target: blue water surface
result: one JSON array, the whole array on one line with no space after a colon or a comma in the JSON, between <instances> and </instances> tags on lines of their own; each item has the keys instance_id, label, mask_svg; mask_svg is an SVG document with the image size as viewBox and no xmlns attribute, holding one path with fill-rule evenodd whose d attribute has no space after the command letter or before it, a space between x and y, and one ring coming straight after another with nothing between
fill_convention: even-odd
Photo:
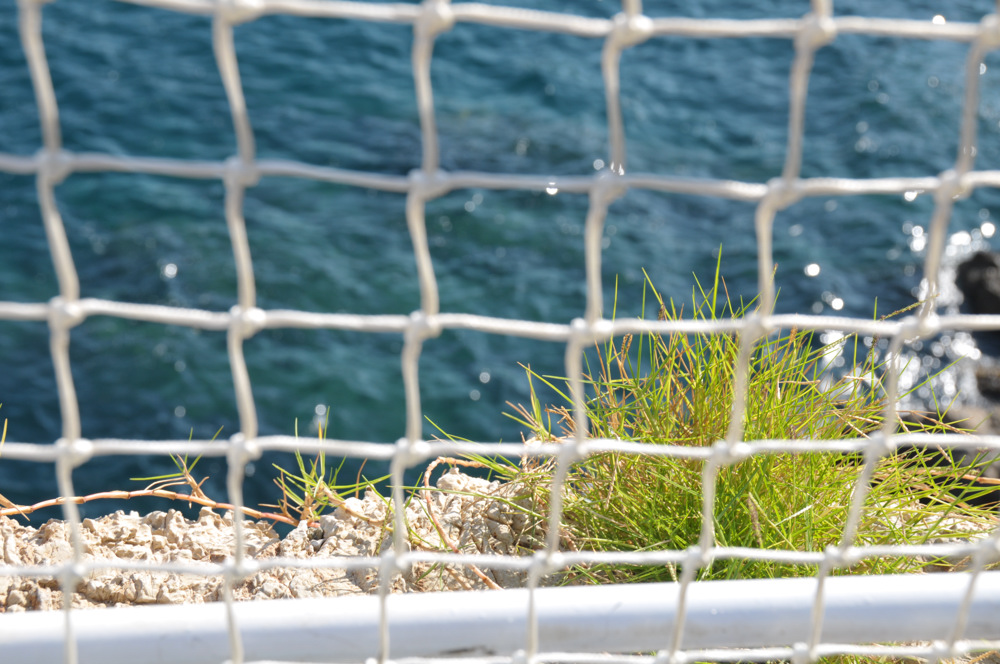
<instances>
[{"instance_id":1,"label":"blue water surface","mask_svg":"<svg viewBox=\"0 0 1000 664\"><path fill-rule=\"evenodd\" d=\"M231 116L212 52L210 19L104 0L59 0L43 7L43 35L59 106L64 145L68 150L221 161L236 152ZM259 156L393 175L405 175L421 163L421 139L410 64L411 29L403 25L268 16L234 29L240 70ZM461 24L437 39L432 70L442 167L500 173L592 175L609 158L599 39ZM655 38L623 54L621 91L630 171L763 182L781 173L787 138L789 70L795 53L790 40ZM933 176L954 165L968 44L843 35L817 53L808 97L803 176ZM57 196L85 296L226 311L236 302L236 280L220 182L118 174L74 174L58 187ZM404 214L404 195L270 176L246 193L245 210L260 307L375 314L407 314L420 307L415 265ZM585 310L582 228L588 199L567 193L462 190L428 203L427 225L443 310L566 324ZM95 316L72 331L72 356L85 436L154 439L227 436L239 430L223 334ZM872 316L912 304L933 201L916 194L803 200L777 216L774 252L780 311ZM311 430L326 407L331 437L390 443L405 432L398 335L270 329L247 341L246 352L263 435ZM663 295L687 301L696 275L709 280L721 246L723 274L734 297L753 297L757 283L752 204L632 190L610 208L603 248L606 303L617 293L618 315L639 315L644 269ZM449 331L426 344L419 368L425 416L454 435L477 440L520 440L521 428L501 413L529 398L522 363L542 373L563 374L563 346L471 332ZM45 324L0 321L0 401L11 441L51 442L60 436L61 424ZM58 292L31 177L0 174L0 301L45 302ZM0 152L30 156L41 146L38 112L18 34L16 0L0 0ZM835 14L976 22L995 9L994 2L835 2ZM695 0L643 3L648 15L736 18L795 17L810 11L806 1L747 3ZM157 457L95 459L74 473L78 493L140 486L127 478L168 472L170 461ZM1000 168L1000 57L991 53L982 68L977 168ZM0 493L23 504L56 494L51 465L1 460ZM950 233L986 247L1000 200L996 191L978 190L956 205ZM288 455L268 454L252 467L246 488L248 503L274 500L272 463L291 465ZM521 1L507 4L607 17L620 9L613 1ZM204 460L210 494L223 496L224 461ZM85 514L102 514L117 503L85 505Z\"/></svg>"}]
</instances>

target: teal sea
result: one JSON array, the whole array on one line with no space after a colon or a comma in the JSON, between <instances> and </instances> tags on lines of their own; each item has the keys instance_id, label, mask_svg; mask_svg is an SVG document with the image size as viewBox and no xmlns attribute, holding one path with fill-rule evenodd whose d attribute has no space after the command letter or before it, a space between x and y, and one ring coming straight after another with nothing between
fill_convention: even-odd
<instances>
[{"instance_id":1,"label":"teal sea","mask_svg":"<svg viewBox=\"0 0 1000 664\"><path fill-rule=\"evenodd\" d=\"M212 53L210 19L104 0L58 0L44 7L43 34L67 150L222 161L236 151L230 113ZM420 165L421 143L410 61L411 29L400 25L269 16L235 28L236 50L259 156L402 176ZM599 40L459 23L435 45L432 73L443 168L519 174L593 174L609 158ZM764 182L782 172L787 136L788 80L794 49L790 40L655 38L626 52L622 61L622 98L630 171ZM845 35L817 53L808 97L803 176L933 176L952 166L957 152L967 44ZM84 296L225 311L236 302L235 265L224 218L222 182L120 174L74 174L56 189ZM407 314L420 307L414 260L404 215L404 195L287 178L266 178L247 192L245 210L260 307L369 314ZM462 190L429 203L427 223L443 311L566 323L584 311L583 194ZM227 436L239 429L223 334L95 317L72 330L72 356L85 436L154 439ZM932 200L919 194L804 200L778 215L774 238L779 311L873 316L910 305L919 282ZM331 437L391 443L405 431L399 336L281 329L259 333L245 347L263 434L313 430L322 415ZM757 282L752 204L633 190L611 207L603 244L605 302L617 297L619 315L639 315L645 270L663 295L689 301L695 275L709 280L721 247L721 270L734 296L753 297ZM481 441L520 440L520 427L502 414L529 394L522 364L548 374L562 374L563 346L471 332L447 332L427 343L419 367L425 416L452 434ZM60 416L45 324L0 321L0 412L12 441L49 443L60 436ZM0 301L45 302L58 293L32 177L0 173ZM16 0L0 0L0 153L31 155L41 146L38 112L18 33ZM851 2L835 2L835 14L977 22L996 7L988 0ZM731 18L797 17L810 10L806 0L647 2L647 15ZM127 478L168 472L169 461L160 457L95 459L74 473L79 493L142 486ZM998 192L982 189L956 204L951 230L953 252L988 245L1000 208ZM982 66L977 168L1000 168L1000 56L992 54ZM56 494L52 466L0 459L0 493L21 504ZM513 4L593 16L610 16L620 8L609 0L522 0ZM249 470L247 502L272 500L273 463L290 465L291 457L268 454ZM224 461L203 460L209 492L223 497ZM118 504L90 504L84 513L101 513Z\"/></svg>"}]
</instances>

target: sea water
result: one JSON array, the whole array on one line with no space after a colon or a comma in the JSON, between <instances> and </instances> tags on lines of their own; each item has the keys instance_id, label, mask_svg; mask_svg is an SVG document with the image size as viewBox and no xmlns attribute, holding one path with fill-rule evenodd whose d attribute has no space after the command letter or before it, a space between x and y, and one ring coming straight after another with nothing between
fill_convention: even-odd
<instances>
[{"instance_id":1,"label":"sea water","mask_svg":"<svg viewBox=\"0 0 1000 664\"><path fill-rule=\"evenodd\" d=\"M71 151L220 161L236 152L231 116L211 49L211 19L102 0L57 0L43 10L43 38L58 102L64 146ZM403 176L421 164L421 141L410 61L411 29L404 25L268 16L235 28L235 44L258 156ZM443 168L514 174L587 175L606 167L609 157L599 40L458 23L435 43L432 78ZM653 38L622 55L621 92L630 171L763 183L780 174L785 157L793 44L787 39L695 39ZM843 35L817 53L808 94L802 173L805 177L933 176L952 166L957 154L967 43ZM220 182L120 174L73 174L56 191L84 296L227 312L236 301L236 278ZM265 178L246 192L245 211L260 307L369 314L409 314L420 305L403 195L288 178ZM583 196L561 192L459 190L427 204L427 228L443 310L566 324L584 312ZM239 430L224 334L94 316L72 331L73 370L85 436L155 439L226 437ZM899 195L805 199L778 214L773 235L779 311L871 317L909 306L918 288L933 201L921 192ZM326 422L329 437L390 443L404 434L404 397L400 372L401 336L289 329L262 331L247 342L246 352L262 434L310 433ZM602 243L605 302L620 316L640 315L644 273L664 296L688 303L695 279L710 280L721 250L721 272L733 297L753 298L757 284L752 204L634 190L611 206ZM503 414L529 397L523 364L542 374L563 375L563 345L449 330L423 347L419 380L428 438L438 430L477 441L520 440L522 427ZM0 322L0 401L10 440L48 443L60 437L61 423L45 323ZM31 176L0 175L0 301L45 302L58 292ZM0 0L0 152L30 156L41 146L38 112L17 29L16 1ZM835 14L974 22L995 9L993 2L835 2ZM748 3L697 0L643 3L648 15L733 18L798 17L810 10L807 1ZM991 242L1000 196L982 188L955 204L948 261ZM1000 58L991 53L980 68L977 168L1000 167ZM128 479L171 471L163 457L96 458L74 474L78 493L143 486ZM56 494L52 466L0 459L0 493L22 504ZM274 500L272 463L292 467L290 456L270 454L248 468L247 502ZM614 2L544 0L519 5L605 18L620 10ZM196 474L209 474L208 492L223 497L224 461L205 458ZM947 350L922 353L928 369L942 364ZM340 479L354 479L359 464L350 462ZM90 515L118 504L86 505ZM364 472L373 477L385 469L371 463Z\"/></svg>"}]
</instances>

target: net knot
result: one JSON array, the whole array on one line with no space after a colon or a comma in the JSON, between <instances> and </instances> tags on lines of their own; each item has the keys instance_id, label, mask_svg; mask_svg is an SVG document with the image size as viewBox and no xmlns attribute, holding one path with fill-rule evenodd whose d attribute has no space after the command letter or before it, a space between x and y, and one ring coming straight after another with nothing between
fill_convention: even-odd
<instances>
[{"instance_id":1,"label":"net knot","mask_svg":"<svg viewBox=\"0 0 1000 664\"><path fill-rule=\"evenodd\" d=\"M442 330L441 326L436 316L429 316L422 310L416 310L410 314L410 323L407 329L407 336L413 339L427 339L436 337L440 335Z\"/></svg>"},{"instance_id":2,"label":"net knot","mask_svg":"<svg viewBox=\"0 0 1000 664\"><path fill-rule=\"evenodd\" d=\"M248 439L243 433L239 432L230 437L229 446L227 450L227 460L230 466L242 466L261 457L262 451L255 439Z\"/></svg>"},{"instance_id":3,"label":"net knot","mask_svg":"<svg viewBox=\"0 0 1000 664\"><path fill-rule=\"evenodd\" d=\"M231 25L235 25L251 21L258 18L262 15L265 5L262 0L217 0L215 14L217 18Z\"/></svg>"},{"instance_id":4,"label":"net knot","mask_svg":"<svg viewBox=\"0 0 1000 664\"><path fill-rule=\"evenodd\" d=\"M980 24L981 28L979 39L980 44L986 49L995 49L1000 48L1000 18L995 14L990 14L983 17Z\"/></svg>"},{"instance_id":5,"label":"net knot","mask_svg":"<svg viewBox=\"0 0 1000 664\"><path fill-rule=\"evenodd\" d=\"M392 465L398 465L405 469L412 467L433 456L433 451L430 445L425 440L412 440L404 437L397 440L396 447L392 460Z\"/></svg>"},{"instance_id":6,"label":"net knot","mask_svg":"<svg viewBox=\"0 0 1000 664\"><path fill-rule=\"evenodd\" d=\"M570 342L574 343L581 347L587 347L594 343L598 343L611 337L613 333L614 327L611 321L604 319L599 319L589 323L584 318L574 318L570 324Z\"/></svg>"},{"instance_id":7,"label":"net knot","mask_svg":"<svg viewBox=\"0 0 1000 664\"><path fill-rule=\"evenodd\" d=\"M816 661L817 657L816 658L808 644L802 642L798 642L793 645L793 653L791 659L792 664L807 664L810 662Z\"/></svg>"},{"instance_id":8,"label":"net knot","mask_svg":"<svg viewBox=\"0 0 1000 664\"><path fill-rule=\"evenodd\" d=\"M841 548L834 545L828 545L824 550L824 561L828 569L834 569L847 567L855 563L853 554L850 547Z\"/></svg>"},{"instance_id":9,"label":"net knot","mask_svg":"<svg viewBox=\"0 0 1000 664\"><path fill-rule=\"evenodd\" d=\"M587 439L583 438L579 439L575 436L567 436L560 446L558 456L559 463L565 467L569 467L574 464L585 459L588 456L585 449Z\"/></svg>"},{"instance_id":10,"label":"net knot","mask_svg":"<svg viewBox=\"0 0 1000 664\"><path fill-rule=\"evenodd\" d=\"M765 336L771 332L771 325L768 318L757 313L753 312L744 318L742 329L739 333L745 338L751 340L757 340Z\"/></svg>"},{"instance_id":11,"label":"net knot","mask_svg":"<svg viewBox=\"0 0 1000 664\"><path fill-rule=\"evenodd\" d=\"M266 313L261 309L256 307L252 307L244 309L238 305L231 307L231 325L242 339L248 339L264 328L266 321Z\"/></svg>"},{"instance_id":12,"label":"net knot","mask_svg":"<svg viewBox=\"0 0 1000 664\"><path fill-rule=\"evenodd\" d=\"M532 557L531 563L528 569L529 585L530 587L532 579L536 582L557 569L563 562L563 556L557 552L545 550L535 551Z\"/></svg>"},{"instance_id":13,"label":"net knot","mask_svg":"<svg viewBox=\"0 0 1000 664\"><path fill-rule=\"evenodd\" d=\"M653 660L653 664L686 664L689 660L685 653L679 650L673 651L665 650L659 652Z\"/></svg>"},{"instance_id":14,"label":"net knot","mask_svg":"<svg viewBox=\"0 0 1000 664\"><path fill-rule=\"evenodd\" d=\"M258 184L260 177L260 172L255 162L243 160L240 156L233 156L226 159L224 178L226 184L230 186L237 185L246 188L252 187Z\"/></svg>"},{"instance_id":15,"label":"net knot","mask_svg":"<svg viewBox=\"0 0 1000 664\"><path fill-rule=\"evenodd\" d=\"M1000 558L1000 540L995 536L983 540L977 545L972 558L974 567L981 568L997 562Z\"/></svg>"},{"instance_id":16,"label":"net knot","mask_svg":"<svg viewBox=\"0 0 1000 664\"><path fill-rule=\"evenodd\" d=\"M941 325L939 316L932 312L925 315L918 317L918 321L916 333L920 338L932 337L938 334L941 330Z\"/></svg>"},{"instance_id":17,"label":"net knot","mask_svg":"<svg viewBox=\"0 0 1000 664\"><path fill-rule=\"evenodd\" d=\"M545 557L545 573L550 574L558 571L566 567L565 555L559 551L550 551Z\"/></svg>"},{"instance_id":18,"label":"net knot","mask_svg":"<svg viewBox=\"0 0 1000 664\"><path fill-rule=\"evenodd\" d=\"M71 157L69 153L64 150L50 150L43 148L36 153L36 167L39 178L51 185L57 185L64 181L72 171L71 166Z\"/></svg>"},{"instance_id":19,"label":"net knot","mask_svg":"<svg viewBox=\"0 0 1000 664\"><path fill-rule=\"evenodd\" d=\"M649 39L653 33L653 21L647 16L640 14L633 14L619 13L614 16L612 30L608 38L609 45L622 49L637 45Z\"/></svg>"},{"instance_id":20,"label":"net knot","mask_svg":"<svg viewBox=\"0 0 1000 664\"><path fill-rule=\"evenodd\" d=\"M80 466L88 461L92 458L94 449L93 443L87 439L79 438L72 440L68 440L65 438L60 438L56 443L56 448L58 452L60 461L69 465L70 468L75 468Z\"/></svg>"},{"instance_id":21,"label":"net knot","mask_svg":"<svg viewBox=\"0 0 1000 664\"><path fill-rule=\"evenodd\" d=\"M60 585L66 588L75 588L78 584L86 579L88 571L83 563L73 562L62 567L62 569L58 577Z\"/></svg>"},{"instance_id":22,"label":"net knot","mask_svg":"<svg viewBox=\"0 0 1000 664\"><path fill-rule=\"evenodd\" d=\"M49 315L48 320L50 329L60 329L67 330L80 324L86 318L83 310L78 301L69 301L60 296L56 296L50 300Z\"/></svg>"},{"instance_id":23,"label":"net knot","mask_svg":"<svg viewBox=\"0 0 1000 664\"><path fill-rule=\"evenodd\" d=\"M752 452L751 446L744 442L731 443L725 440L717 440L712 447L712 458L719 467L730 465L740 462L750 456Z\"/></svg>"},{"instance_id":24,"label":"net knot","mask_svg":"<svg viewBox=\"0 0 1000 664\"><path fill-rule=\"evenodd\" d=\"M798 180L787 179L779 177L768 180L767 189L764 199L771 205L774 210L781 210L786 208L799 201L802 197L801 188Z\"/></svg>"},{"instance_id":25,"label":"net knot","mask_svg":"<svg viewBox=\"0 0 1000 664\"><path fill-rule=\"evenodd\" d=\"M803 26L795 38L796 50L816 50L832 42L837 36L836 24L829 15L812 13L804 17Z\"/></svg>"},{"instance_id":26,"label":"net knot","mask_svg":"<svg viewBox=\"0 0 1000 664\"><path fill-rule=\"evenodd\" d=\"M864 453L866 462L874 464L893 450L895 446L887 440L881 432L873 433L865 445Z\"/></svg>"},{"instance_id":27,"label":"net knot","mask_svg":"<svg viewBox=\"0 0 1000 664\"><path fill-rule=\"evenodd\" d=\"M391 579L398 574L405 574L409 572L412 564L406 559L400 559L390 548L380 555L379 573L381 578L386 578Z\"/></svg>"},{"instance_id":28,"label":"net knot","mask_svg":"<svg viewBox=\"0 0 1000 664\"><path fill-rule=\"evenodd\" d=\"M939 174L938 178L940 183L935 192L935 201L940 202L952 201L964 198L970 193L970 189L964 184L962 176L954 170L950 169Z\"/></svg>"},{"instance_id":29,"label":"net knot","mask_svg":"<svg viewBox=\"0 0 1000 664\"><path fill-rule=\"evenodd\" d=\"M225 559L222 563L222 576L228 581L232 583L237 583L248 577L255 575L260 571L260 565L255 561L245 556L238 558L230 556Z\"/></svg>"},{"instance_id":30,"label":"net knot","mask_svg":"<svg viewBox=\"0 0 1000 664\"><path fill-rule=\"evenodd\" d=\"M686 550L685 559L681 566L685 569L695 570L700 569L708 565L712 561L712 556L708 550L703 549L699 546L695 545L690 547Z\"/></svg>"},{"instance_id":31,"label":"net knot","mask_svg":"<svg viewBox=\"0 0 1000 664\"><path fill-rule=\"evenodd\" d=\"M912 316L902 322L900 333L904 341L910 341L922 338L932 337L940 332L941 325L939 317L936 313L932 312L924 315Z\"/></svg>"},{"instance_id":32,"label":"net knot","mask_svg":"<svg viewBox=\"0 0 1000 664\"><path fill-rule=\"evenodd\" d=\"M456 21L451 7L447 0L425 0L422 5L422 10L415 29L423 36L430 37L451 29Z\"/></svg>"},{"instance_id":33,"label":"net knot","mask_svg":"<svg viewBox=\"0 0 1000 664\"><path fill-rule=\"evenodd\" d=\"M447 173L439 170L429 173L419 169L414 169L409 174L409 178L410 184L409 189L410 195L414 196L424 201L430 200L438 197L446 193L450 188L449 179Z\"/></svg>"},{"instance_id":34,"label":"net knot","mask_svg":"<svg viewBox=\"0 0 1000 664\"><path fill-rule=\"evenodd\" d=\"M621 176L624 172L623 166L613 163L608 170L602 171L595 176L595 184L591 190L590 195L593 202L603 205L609 205L626 193L627 187L623 182Z\"/></svg>"},{"instance_id":35,"label":"net knot","mask_svg":"<svg viewBox=\"0 0 1000 664\"><path fill-rule=\"evenodd\" d=\"M956 658L958 654L952 644L950 644L942 640L932 642L927 659L928 662L938 662Z\"/></svg>"}]
</instances>

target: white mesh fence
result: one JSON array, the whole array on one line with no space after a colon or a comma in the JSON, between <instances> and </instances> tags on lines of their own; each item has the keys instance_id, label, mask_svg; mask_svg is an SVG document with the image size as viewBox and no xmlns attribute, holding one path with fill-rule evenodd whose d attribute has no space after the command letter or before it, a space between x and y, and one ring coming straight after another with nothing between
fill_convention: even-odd
<instances>
[{"instance_id":1,"label":"white mesh fence","mask_svg":"<svg viewBox=\"0 0 1000 664\"><path fill-rule=\"evenodd\" d=\"M503 648L486 642L450 655L487 661L585 661L806 660L837 653L939 658L1000 647L1000 613L983 598L997 597L997 582L985 568L1000 551L1000 529L981 540L957 544L856 546L857 525L877 460L901 445L978 446L1000 450L1000 439L984 436L897 434L894 427L899 370L888 372L885 429L875 437L831 441L743 440L750 350L756 340L776 329L829 330L884 337L897 360L906 343L946 330L1000 330L1000 316L938 315L933 304L897 321L773 314L772 229L775 214L804 198L932 191L935 200L924 271L926 293L935 293L954 201L980 187L1000 187L1000 171L974 171L980 61L1000 44L1000 20L993 14L976 24L833 16L830 3L814 0L811 12L800 19L727 20L648 17L639 0L626 0L614 19L592 18L471 3L375 4L313 0L125 0L133 4L211 16L215 56L230 106L237 140L237 154L223 163L64 151L58 109L41 34L44 0L18 0L19 28L40 112L44 145L33 157L0 154L0 172L36 176L39 203L58 280L59 297L40 303L0 302L0 320L48 322L62 416L62 437L53 445L7 442L3 458L55 463L61 496L75 496L71 470L100 455L178 454L227 456L229 500L242 511L244 466L267 450L391 460L396 533L405 533L403 473L442 455L552 456L558 460L545 548L532 557L474 557L477 567L528 571L527 591L500 591L475 605L474 616L449 613L442 598L422 598L425 626L414 627L401 613L408 599L389 595L389 577L418 561L471 564L472 556L409 551L403 536L380 558L309 560L308 565L345 569L378 567L381 582L370 624L357 623L358 634L371 635L370 651L359 655L331 653L329 659L445 658L448 650L417 652L406 647L438 621L459 631L521 620L523 637ZM412 66L423 141L422 165L405 178L257 157L234 48L233 26L270 14L402 23L413 26ZM609 139L609 168L590 176L561 177L440 170L430 67L436 37L462 22L588 37L601 44ZM793 40L787 156L781 177L765 183L682 178L629 172L619 95L619 58L629 48L667 35L702 39L764 37ZM800 178L805 102L815 52L845 34L963 42L969 44L958 154L952 170L920 177L864 179ZM225 188L225 214L236 262L239 302L228 313L81 298L78 278L55 196L55 187L72 173L121 172L223 181ZM403 193L419 279L422 306L410 316L376 316L259 309L256 304L254 271L243 214L244 193L262 177L277 175ZM550 187L590 195L585 228L586 312L571 324L551 324L441 312L425 226L425 204L458 188L542 191ZM761 314L709 322L607 319L602 316L601 239L608 206L632 188L754 202ZM69 342L73 327L95 315L226 332L241 430L226 443L206 441L87 440L81 437L80 415L70 368ZM259 435L252 388L243 351L244 341L263 329L318 328L403 335L405 342L401 359L406 398L406 430L396 445ZM708 449L588 438L583 398L583 352L594 343L629 333L739 333L741 342L728 435ZM555 446L423 441L418 364L424 342L447 328L564 342L566 375L571 380L577 436ZM704 459L702 529L699 543L688 550L641 553L591 553L560 550L561 486L571 463L604 451ZM713 527L716 482L720 469L755 455L823 452L863 453L865 461L839 545L819 553L716 546ZM543 576L573 564L593 562L682 564L681 579L642 608L657 624L653 641L636 638L631 647L588 641L583 617L572 641L546 640L549 590L538 588ZM900 615L878 617L873 635L869 613L846 616L859 638L831 635L834 597L843 590L831 572L873 556L971 556L967 572L915 577L910 583L889 587ZM259 658L250 648L255 630L279 620L266 603L242 612L232 600L232 584L265 567L293 567L304 563L289 559L250 560L246 555L242 520L237 517L235 556L209 568L170 564L155 569L226 577L225 603L196 609L224 613L230 662ZM67 502L62 510L73 531L74 561L63 566L0 567L0 575L59 578L68 607L62 616L49 616L64 644L64 661L77 662L78 643L101 616L69 609L70 590L89 571L111 565L83 560L78 507ZM698 570L714 560L736 557L818 565L818 576L793 582L803 604L787 605L781 581L751 581L711 600L709 585L695 580ZM746 632L788 623L790 632L770 642L696 631L706 601L712 610L743 606ZM944 623L910 638L898 639L892 625L925 626L904 610L928 601L945 602ZM152 644L131 641L123 630L120 644L134 662L154 657ZM351 599L338 614L335 604L322 605L353 629ZM596 603L614 604L616 598L589 588ZM0 643L9 627L12 616L0 616ZM740 604L749 597L759 598L753 609ZM902 640L927 641L917 645L891 645ZM601 655L605 650L649 655ZM146 566L115 562L122 570Z\"/></svg>"}]
</instances>

